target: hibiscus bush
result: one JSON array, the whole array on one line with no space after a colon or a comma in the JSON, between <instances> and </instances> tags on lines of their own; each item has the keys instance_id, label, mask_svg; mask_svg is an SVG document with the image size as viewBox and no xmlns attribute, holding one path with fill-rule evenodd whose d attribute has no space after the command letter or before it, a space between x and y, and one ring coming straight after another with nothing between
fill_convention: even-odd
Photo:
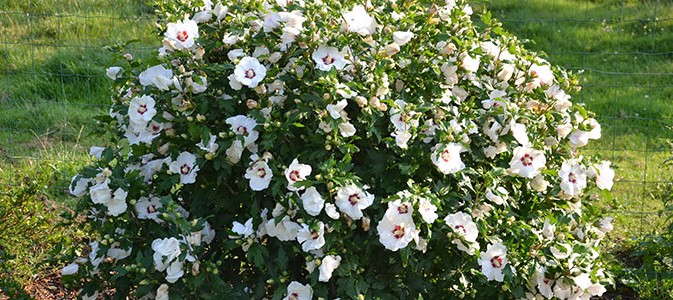
<instances>
[{"instance_id":1,"label":"hibiscus bush","mask_svg":"<svg viewBox=\"0 0 673 300\"><path fill-rule=\"evenodd\" d=\"M106 71L116 84L109 116L100 117L100 129L113 139L110 146L91 148L97 162L72 178L71 193L81 198L77 212L87 218L80 226L91 236L88 244L72 250L73 262L62 270L67 279L81 287L81 296L91 299L104 289L122 299L128 295L145 299L216 298L239 299L422 299L487 297L585 299L602 294L612 277L604 271L598 245L612 225L594 205L600 199L609 198L614 174L609 162L580 154L579 149L602 134L600 125L582 105L572 102L570 94L579 90L576 78L526 49L485 12L478 22L466 1L334 1L249 0L228 2L192 1L161 3L159 7L163 45L152 60L140 61L119 47L120 65Z\"/></svg>"}]
</instances>

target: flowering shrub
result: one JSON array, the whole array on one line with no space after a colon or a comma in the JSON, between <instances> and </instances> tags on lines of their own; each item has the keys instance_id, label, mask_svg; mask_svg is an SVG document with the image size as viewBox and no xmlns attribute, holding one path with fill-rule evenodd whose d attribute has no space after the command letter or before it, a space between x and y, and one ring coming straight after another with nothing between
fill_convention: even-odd
<instances>
[{"instance_id":1,"label":"flowering shrub","mask_svg":"<svg viewBox=\"0 0 673 300\"><path fill-rule=\"evenodd\" d=\"M93 298L106 285L120 295L132 294L140 298L298 299L325 298L481 298L505 293L507 298L538 298L583 299L602 294L611 278L602 269L598 244L611 227L610 218L602 219L593 204L598 198L609 197L614 174L608 162L579 154L579 149L600 136L601 126L566 93L577 91L576 79L527 50L485 13L480 29L472 21L473 10L463 1L371 1L364 5L353 1L256 1L204 2L163 5L168 21L157 57L144 63L127 55L123 66L110 68L107 75L118 84L109 115L101 124L114 139L114 146L91 149L98 161L73 178L71 193L82 198L78 209L87 216L86 229L92 235L90 244L77 250L78 258L63 271L81 280L84 298Z\"/></svg>"}]
</instances>

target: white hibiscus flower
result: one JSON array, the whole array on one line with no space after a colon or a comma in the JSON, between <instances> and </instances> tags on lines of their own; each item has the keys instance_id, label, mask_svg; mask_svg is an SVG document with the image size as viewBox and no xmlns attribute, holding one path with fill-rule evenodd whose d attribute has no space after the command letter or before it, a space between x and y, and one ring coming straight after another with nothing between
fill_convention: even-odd
<instances>
[{"instance_id":1,"label":"white hibiscus flower","mask_svg":"<svg viewBox=\"0 0 673 300\"><path fill-rule=\"evenodd\" d=\"M601 161L601 163L592 165L587 171L587 176L590 178L595 178L596 185L600 189L607 190L611 190L614 183L614 179L615 173L613 169L611 169L609 161Z\"/></svg>"},{"instance_id":2,"label":"white hibiscus flower","mask_svg":"<svg viewBox=\"0 0 673 300\"><path fill-rule=\"evenodd\" d=\"M328 282L332 276L333 272L337 269L341 261L341 257L338 255L326 255L322 260L321 264L319 268L319 282Z\"/></svg>"},{"instance_id":3,"label":"white hibiscus flower","mask_svg":"<svg viewBox=\"0 0 673 300\"><path fill-rule=\"evenodd\" d=\"M111 79L114 80L120 77L121 72L122 70L120 67L114 66L106 69L106 76Z\"/></svg>"},{"instance_id":4,"label":"white hibiscus flower","mask_svg":"<svg viewBox=\"0 0 673 300\"><path fill-rule=\"evenodd\" d=\"M233 222L233 226L231 230L239 236L242 237L246 238L250 236L255 232L253 226L253 220L254 219L250 218L244 223L246 224L242 224L236 221Z\"/></svg>"},{"instance_id":5,"label":"white hibiscus flower","mask_svg":"<svg viewBox=\"0 0 673 300\"><path fill-rule=\"evenodd\" d=\"M401 46L405 45L406 44L414 37L414 33L409 31L397 31L393 32L393 39L395 43Z\"/></svg>"},{"instance_id":6,"label":"white hibiscus flower","mask_svg":"<svg viewBox=\"0 0 673 300\"><path fill-rule=\"evenodd\" d=\"M438 168L441 173L446 174L453 174L464 169L465 166L460 157L460 153L463 149L462 145L455 143L450 143L445 145L443 144L439 144L435 146L435 149L431 155L431 160L434 165Z\"/></svg>"},{"instance_id":7,"label":"white hibiscus flower","mask_svg":"<svg viewBox=\"0 0 673 300\"><path fill-rule=\"evenodd\" d=\"M76 175L72 177L69 187L70 194L77 197L81 197L85 195L86 194L89 183L93 183L95 181L92 179L84 178L84 177L80 175Z\"/></svg>"},{"instance_id":8,"label":"white hibiscus flower","mask_svg":"<svg viewBox=\"0 0 673 300\"><path fill-rule=\"evenodd\" d=\"M373 204L374 196L366 191L364 191L355 185L352 184L338 189L335 199L335 203L340 210L354 220L362 218L363 214L362 210Z\"/></svg>"},{"instance_id":9,"label":"white hibiscus flower","mask_svg":"<svg viewBox=\"0 0 673 300\"><path fill-rule=\"evenodd\" d=\"M523 146L515 147L513 157L510 163L510 172L519 176L528 178L532 178L539 174L541 169L545 167L546 163L546 159L542 151L537 150Z\"/></svg>"},{"instance_id":10,"label":"white hibiscus flower","mask_svg":"<svg viewBox=\"0 0 673 300\"><path fill-rule=\"evenodd\" d=\"M388 208L382 219L377 226L377 231L379 235L379 240L388 250L395 251L404 248L417 236L416 227L412 219L413 206L408 202L403 202L399 200L388 203Z\"/></svg>"},{"instance_id":11,"label":"white hibiscus flower","mask_svg":"<svg viewBox=\"0 0 673 300\"><path fill-rule=\"evenodd\" d=\"M313 291L310 285L307 284L303 286L300 282L292 281L287 288L287 295L283 300L313 300Z\"/></svg>"},{"instance_id":12,"label":"white hibiscus flower","mask_svg":"<svg viewBox=\"0 0 673 300\"><path fill-rule=\"evenodd\" d=\"M200 167L196 163L196 156L188 152L183 152L177 157L176 161L172 162L169 166L169 170L174 173L180 174L180 184L187 184L194 183L196 177Z\"/></svg>"},{"instance_id":13,"label":"white hibiscus flower","mask_svg":"<svg viewBox=\"0 0 673 300\"><path fill-rule=\"evenodd\" d=\"M564 193L571 197L575 197L581 194L582 190L587 186L585 168L575 160L567 160L569 161L564 161L558 173L559 177L561 180L560 186Z\"/></svg>"},{"instance_id":14,"label":"white hibiscus flower","mask_svg":"<svg viewBox=\"0 0 673 300\"><path fill-rule=\"evenodd\" d=\"M298 223L291 221L289 216L285 216L281 221L277 223L274 219L268 220L265 225L266 231L269 236L278 238L281 241L288 241L297 239L297 234L301 227Z\"/></svg>"},{"instance_id":15,"label":"white hibiscus flower","mask_svg":"<svg viewBox=\"0 0 673 300\"><path fill-rule=\"evenodd\" d=\"M254 153L251 157L251 162L246 171L244 177L249 180L249 184L250 188L256 191L260 191L266 189L269 185L273 176L272 171L268 165L266 159L261 159Z\"/></svg>"},{"instance_id":16,"label":"white hibiscus flower","mask_svg":"<svg viewBox=\"0 0 673 300\"><path fill-rule=\"evenodd\" d=\"M231 126L231 130L237 135L243 136L244 140L244 147L247 147L255 143L260 133L253 129L257 126L257 122L253 119L243 115L238 115L231 117L227 118L225 122Z\"/></svg>"},{"instance_id":17,"label":"white hibiscus flower","mask_svg":"<svg viewBox=\"0 0 673 300\"><path fill-rule=\"evenodd\" d=\"M318 216L322 210L324 206L325 201L315 187L310 187L301 195L302 203L304 209L309 215L314 216ZM338 213L337 216L338 219Z\"/></svg>"},{"instance_id":18,"label":"white hibiscus flower","mask_svg":"<svg viewBox=\"0 0 673 300\"><path fill-rule=\"evenodd\" d=\"M104 204L108 210L107 214L113 216L117 216L125 212L127 208L126 198L129 193L120 188L118 188L114 193L112 198Z\"/></svg>"},{"instance_id":19,"label":"white hibiscus flower","mask_svg":"<svg viewBox=\"0 0 673 300\"><path fill-rule=\"evenodd\" d=\"M167 91L173 83L172 79L173 74L172 70L164 68L162 65L157 65L151 67L140 73L138 77L140 84L144 86L148 86L153 85L161 90Z\"/></svg>"},{"instance_id":20,"label":"white hibiscus flower","mask_svg":"<svg viewBox=\"0 0 673 300\"><path fill-rule=\"evenodd\" d=\"M164 35L172 47L179 50L188 49L192 48L195 44L195 39L199 37L198 25L194 20L186 19L183 21L179 21L175 23L167 23L167 29Z\"/></svg>"},{"instance_id":21,"label":"white hibiscus flower","mask_svg":"<svg viewBox=\"0 0 673 300\"><path fill-rule=\"evenodd\" d=\"M458 246L459 250L463 251L471 255L475 254L475 252L479 247L478 243L475 242L478 236L478 229L471 216L463 212L458 212L447 216L443 219L447 224L460 238L455 238L452 242ZM464 245L466 241L468 245Z\"/></svg>"},{"instance_id":22,"label":"white hibiscus flower","mask_svg":"<svg viewBox=\"0 0 673 300\"><path fill-rule=\"evenodd\" d=\"M300 164L296 158L295 158L290 165L284 172L288 184L287 188L291 191L303 190L305 187L297 187L293 184L305 180L308 175L310 175L312 168L310 165L304 164Z\"/></svg>"},{"instance_id":23,"label":"white hibiscus flower","mask_svg":"<svg viewBox=\"0 0 673 300\"><path fill-rule=\"evenodd\" d=\"M134 206L137 214L137 219L150 219L155 221L159 223L163 222L159 217L159 209L163 207L163 205L158 197L152 197L149 199L146 197L140 197Z\"/></svg>"},{"instance_id":24,"label":"white hibiscus flower","mask_svg":"<svg viewBox=\"0 0 673 300\"><path fill-rule=\"evenodd\" d=\"M363 36L374 34L376 31L377 24L375 19L368 14L364 6L360 5L355 5L351 11L341 13L346 23L346 27L345 27L348 31L357 33Z\"/></svg>"},{"instance_id":25,"label":"white hibiscus flower","mask_svg":"<svg viewBox=\"0 0 673 300\"><path fill-rule=\"evenodd\" d=\"M255 57L243 57L236 66L234 71L235 79L243 85L245 85L251 88L257 87L260 82L265 78L267 70Z\"/></svg>"},{"instance_id":26,"label":"white hibiscus flower","mask_svg":"<svg viewBox=\"0 0 673 300\"><path fill-rule=\"evenodd\" d=\"M180 241L173 237L168 238L160 239L155 239L152 243L152 248L154 251L153 257L154 263L156 270L162 272L167 269L170 263L174 260L178 258L182 252L180 246Z\"/></svg>"},{"instance_id":27,"label":"white hibiscus flower","mask_svg":"<svg viewBox=\"0 0 673 300\"><path fill-rule=\"evenodd\" d=\"M422 197L419 201L419 211L423 219L426 223L431 224L438 218L438 216L436 212L438 208L427 199L423 198Z\"/></svg>"},{"instance_id":28,"label":"white hibiscus flower","mask_svg":"<svg viewBox=\"0 0 673 300\"><path fill-rule=\"evenodd\" d=\"M329 71L333 68L336 68L337 70L341 70L345 67L348 62L340 52L337 48L321 45L312 54L312 58L316 64L316 68L323 71Z\"/></svg>"},{"instance_id":29,"label":"white hibiscus flower","mask_svg":"<svg viewBox=\"0 0 673 300\"><path fill-rule=\"evenodd\" d=\"M482 269L482 273L486 276L489 281L494 280L500 282L504 282L504 274L501 272L507 263L507 249L504 245L500 243L494 244L488 244L486 252L481 254L478 262Z\"/></svg>"},{"instance_id":30,"label":"white hibiscus flower","mask_svg":"<svg viewBox=\"0 0 673 300\"><path fill-rule=\"evenodd\" d=\"M219 149L219 145L216 142L217 138L215 135L211 134L210 133L208 142L205 142L205 140L203 140L199 143L196 146L200 148L200 149L209 153L213 154Z\"/></svg>"},{"instance_id":31,"label":"white hibiscus flower","mask_svg":"<svg viewBox=\"0 0 673 300\"><path fill-rule=\"evenodd\" d=\"M325 227L323 222L318 222L317 229L311 228L306 224L301 224L302 228L297 231L297 241L302 245L302 249L305 253L313 250L317 250L321 248L325 245L324 231Z\"/></svg>"},{"instance_id":32,"label":"white hibiscus flower","mask_svg":"<svg viewBox=\"0 0 673 300\"><path fill-rule=\"evenodd\" d=\"M155 101L152 97L147 95L144 95L140 97L135 97L130 101L128 111L129 119L132 125L136 128L145 128L150 120L155 116L157 112L155 108Z\"/></svg>"}]
</instances>

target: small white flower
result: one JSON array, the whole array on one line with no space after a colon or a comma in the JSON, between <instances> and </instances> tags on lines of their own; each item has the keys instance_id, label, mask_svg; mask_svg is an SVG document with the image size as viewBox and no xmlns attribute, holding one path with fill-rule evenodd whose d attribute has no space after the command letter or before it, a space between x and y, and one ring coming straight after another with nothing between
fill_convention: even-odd
<instances>
[{"instance_id":1,"label":"small white flower","mask_svg":"<svg viewBox=\"0 0 673 300\"><path fill-rule=\"evenodd\" d=\"M137 219L150 219L155 221L159 223L164 222L159 219L159 209L163 207L163 205L158 197L152 197L149 199L146 197L140 197L136 203L135 208L137 215Z\"/></svg>"},{"instance_id":2,"label":"small white flower","mask_svg":"<svg viewBox=\"0 0 673 300\"><path fill-rule=\"evenodd\" d=\"M395 31L397 32L393 32L393 39L395 43L401 46L405 45L406 44L414 37L414 33L409 31Z\"/></svg>"},{"instance_id":3,"label":"small white flower","mask_svg":"<svg viewBox=\"0 0 673 300\"><path fill-rule=\"evenodd\" d=\"M314 216L318 216L322 210L324 206L325 201L315 187L310 187L301 195L302 203L304 209L309 215ZM338 212L337 217L338 219Z\"/></svg>"},{"instance_id":4,"label":"small white flower","mask_svg":"<svg viewBox=\"0 0 673 300\"><path fill-rule=\"evenodd\" d=\"M589 131L583 131L585 130L576 129L572 132L568 138L570 142L573 147L582 147L588 144L589 140L591 139L595 140L601 138L601 126L594 118L590 119L584 120L580 116L578 122L583 124L586 127L592 129Z\"/></svg>"},{"instance_id":5,"label":"small white flower","mask_svg":"<svg viewBox=\"0 0 673 300\"><path fill-rule=\"evenodd\" d=\"M446 145L442 144L435 145L435 149L431 155L431 160L434 165L438 168L441 173L446 174L453 174L464 169L465 166L460 157L460 153L463 149L462 145L455 143L450 143Z\"/></svg>"},{"instance_id":6,"label":"small white flower","mask_svg":"<svg viewBox=\"0 0 673 300\"><path fill-rule=\"evenodd\" d=\"M319 282L328 282L332 276L333 272L339 267L341 259L340 255L326 255L322 260L321 264L319 268Z\"/></svg>"},{"instance_id":7,"label":"small white flower","mask_svg":"<svg viewBox=\"0 0 673 300\"><path fill-rule=\"evenodd\" d=\"M614 170L610 168L610 161L603 161L599 164L594 164L591 169L595 176L590 177L595 177L595 181L598 188L605 190L611 190L614 183L614 178L615 174Z\"/></svg>"},{"instance_id":8,"label":"small white flower","mask_svg":"<svg viewBox=\"0 0 673 300\"><path fill-rule=\"evenodd\" d=\"M183 21L179 21L175 23L167 23L167 29L164 35L166 39L170 42L171 46L179 50L188 49L192 48L195 44L195 39L199 37L198 24L193 20L186 19Z\"/></svg>"},{"instance_id":9,"label":"small white flower","mask_svg":"<svg viewBox=\"0 0 673 300\"><path fill-rule=\"evenodd\" d=\"M243 115L238 115L225 119L227 124L231 125L231 130L237 135L243 136L244 140L244 144L243 146L247 147L255 143L259 135L259 133L255 130L254 130L258 123L253 119Z\"/></svg>"},{"instance_id":10,"label":"small white flower","mask_svg":"<svg viewBox=\"0 0 673 300\"><path fill-rule=\"evenodd\" d=\"M85 195L87 191L88 185L88 184L93 182L93 180L91 179L84 178L84 177L80 175L76 175L72 177L69 187L70 194L77 197L81 197Z\"/></svg>"},{"instance_id":11,"label":"small white flower","mask_svg":"<svg viewBox=\"0 0 673 300\"><path fill-rule=\"evenodd\" d=\"M249 180L249 187L255 191L260 191L266 189L269 185L273 176L272 171L268 165L266 160L260 158L254 153L251 157L251 162L246 171L244 177Z\"/></svg>"},{"instance_id":12,"label":"small white flower","mask_svg":"<svg viewBox=\"0 0 673 300\"><path fill-rule=\"evenodd\" d=\"M550 223L551 222L547 219L544 224L543 226L542 233L543 236L548 239L553 239L554 237L554 233L556 229L556 226Z\"/></svg>"},{"instance_id":13,"label":"small white flower","mask_svg":"<svg viewBox=\"0 0 673 300\"><path fill-rule=\"evenodd\" d=\"M538 150L522 146L520 146L514 149L514 154L512 159L510 162L510 171L514 174L521 176L521 177L532 178L539 174L541 169L545 167L546 163L546 159L543 152Z\"/></svg>"},{"instance_id":14,"label":"small white flower","mask_svg":"<svg viewBox=\"0 0 673 300\"><path fill-rule=\"evenodd\" d=\"M558 244L551 247L550 246L550 251L553 255L556 258L560 260L568 258L570 255L571 249L572 249L570 245L566 244Z\"/></svg>"},{"instance_id":15,"label":"small white flower","mask_svg":"<svg viewBox=\"0 0 673 300\"><path fill-rule=\"evenodd\" d=\"M476 240L478 236L478 229L471 216L463 212L459 212L445 216L444 220L454 233L460 237L453 240L452 243L456 244L460 250L472 255L478 248L478 244ZM463 240L468 243L467 247L463 242Z\"/></svg>"},{"instance_id":16,"label":"small white flower","mask_svg":"<svg viewBox=\"0 0 673 300\"><path fill-rule=\"evenodd\" d=\"M166 284L161 284L157 290L156 292L156 296L155 300L169 300L169 286Z\"/></svg>"},{"instance_id":17,"label":"small white flower","mask_svg":"<svg viewBox=\"0 0 673 300\"><path fill-rule=\"evenodd\" d=\"M204 223L204 227L201 232L201 237L203 241L207 244L211 244L214 239L216 235L216 233L214 229L213 230L211 226L207 221Z\"/></svg>"},{"instance_id":18,"label":"small white flower","mask_svg":"<svg viewBox=\"0 0 673 300\"><path fill-rule=\"evenodd\" d=\"M325 206L325 211L329 218L330 217L332 219L339 219L340 215L335 205L331 203L326 203Z\"/></svg>"},{"instance_id":19,"label":"small white flower","mask_svg":"<svg viewBox=\"0 0 673 300\"><path fill-rule=\"evenodd\" d=\"M72 263L64 267L61 271L61 275L64 276L72 275L77 273L79 269L79 265L75 262Z\"/></svg>"},{"instance_id":20,"label":"small white flower","mask_svg":"<svg viewBox=\"0 0 673 300\"><path fill-rule=\"evenodd\" d=\"M367 192L352 184L344 187L339 187L335 199L335 203L340 210L354 220L362 218L363 214L362 210L373 204L374 196Z\"/></svg>"},{"instance_id":21,"label":"small white flower","mask_svg":"<svg viewBox=\"0 0 673 300\"><path fill-rule=\"evenodd\" d=\"M155 116L157 112L155 108L155 101L152 97L147 95L144 95L140 97L135 97L130 101L128 111L129 119L134 127L145 128L150 120Z\"/></svg>"},{"instance_id":22,"label":"small white flower","mask_svg":"<svg viewBox=\"0 0 673 300\"><path fill-rule=\"evenodd\" d=\"M239 235L240 236L246 238L250 236L255 232L253 226L253 220L254 219L250 218L244 224L238 223L240 222L234 221L233 224L232 231Z\"/></svg>"},{"instance_id":23,"label":"small white flower","mask_svg":"<svg viewBox=\"0 0 673 300\"><path fill-rule=\"evenodd\" d=\"M612 222L613 218L611 217L606 217L599 221L599 230L603 232L603 233L607 233L613 230L613 226L611 222Z\"/></svg>"},{"instance_id":24,"label":"small white flower","mask_svg":"<svg viewBox=\"0 0 673 300\"><path fill-rule=\"evenodd\" d=\"M500 243L495 244L488 244L486 252L481 254L478 262L482 269L482 273L486 276L489 281L494 280L500 282L504 282L504 274L501 272L507 263L506 253L507 255L507 249L504 245Z\"/></svg>"},{"instance_id":25,"label":"small white flower","mask_svg":"<svg viewBox=\"0 0 673 300\"><path fill-rule=\"evenodd\" d=\"M310 175L312 168L310 165L304 164L300 164L296 158L295 158L290 165L284 172L288 184L287 188L291 191L303 190L305 187L297 187L293 184L305 180L308 175Z\"/></svg>"},{"instance_id":26,"label":"small white flower","mask_svg":"<svg viewBox=\"0 0 673 300\"><path fill-rule=\"evenodd\" d=\"M558 173L559 177L561 180L560 186L564 193L569 196L572 197L578 196L586 186L586 175L584 167L575 160L569 160L563 162L562 166Z\"/></svg>"},{"instance_id":27,"label":"small white flower","mask_svg":"<svg viewBox=\"0 0 673 300\"><path fill-rule=\"evenodd\" d=\"M364 6L360 5L355 5L351 11L342 13L342 15L346 22L346 27L348 31L354 32L364 36L376 33L377 24L375 19L368 14Z\"/></svg>"},{"instance_id":28,"label":"small white flower","mask_svg":"<svg viewBox=\"0 0 673 300\"><path fill-rule=\"evenodd\" d=\"M463 53L460 55L461 59L461 65L463 69L467 71L472 73L477 72L478 69L480 64L480 56L473 57L466 53Z\"/></svg>"},{"instance_id":29,"label":"small white flower","mask_svg":"<svg viewBox=\"0 0 673 300\"><path fill-rule=\"evenodd\" d=\"M258 84L265 78L267 70L255 57L243 57L236 66L234 71L235 79L243 85L245 85L251 88L257 87Z\"/></svg>"},{"instance_id":30,"label":"small white flower","mask_svg":"<svg viewBox=\"0 0 673 300\"><path fill-rule=\"evenodd\" d=\"M269 236L278 238L281 241L289 241L297 239L297 234L301 227L298 223L291 221L289 216L285 216L281 221L276 224L274 218L266 222L265 227Z\"/></svg>"},{"instance_id":31,"label":"small white flower","mask_svg":"<svg viewBox=\"0 0 673 300\"><path fill-rule=\"evenodd\" d=\"M536 272L536 276L537 286L540 293L540 294L544 296L545 298L550 299L553 297L552 285L554 284L554 281L550 279L546 278L545 274L546 270L547 269L543 267L542 269L537 269Z\"/></svg>"},{"instance_id":32,"label":"small white flower","mask_svg":"<svg viewBox=\"0 0 673 300\"><path fill-rule=\"evenodd\" d=\"M338 125L339 131L342 137L349 137L355 135L356 131L356 129L353 124L352 124L348 122L343 122L345 123L341 123Z\"/></svg>"},{"instance_id":33,"label":"small white flower","mask_svg":"<svg viewBox=\"0 0 673 300\"><path fill-rule=\"evenodd\" d=\"M113 80L114 80L120 77L120 74L122 70L120 67L114 66L106 69L106 76Z\"/></svg>"},{"instance_id":34,"label":"small white flower","mask_svg":"<svg viewBox=\"0 0 673 300\"><path fill-rule=\"evenodd\" d=\"M132 248L124 249L123 249L118 246L113 244L108 250L106 254L110 258L118 260L124 259L130 256L132 252Z\"/></svg>"},{"instance_id":35,"label":"small white flower","mask_svg":"<svg viewBox=\"0 0 673 300\"><path fill-rule=\"evenodd\" d=\"M209 139L207 143L203 140L199 143L196 146L200 148L200 149L212 154L216 152L219 148L219 146L216 142L217 137L215 135L211 134L210 134Z\"/></svg>"},{"instance_id":36,"label":"small white flower","mask_svg":"<svg viewBox=\"0 0 673 300\"><path fill-rule=\"evenodd\" d=\"M141 85L146 86L153 85L161 90L169 90L169 86L174 82L170 79L174 76L172 70L164 68L162 65L157 65L151 67L144 71L140 73L138 77Z\"/></svg>"},{"instance_id":37,"label":"small white flower","mask_svg":"<svg viewBox=\"0 0 673 300\"><path fill-rule=\"evenodd\" d=\"M544 175L540 174L538 174L529 182L532 189L539 192L545 193L549 185L549 182L544 179Z\"/></svg>"},{"instance_id":38,"label":"small white flower","mask_svg":"<svg viewBox=\"0 0 673 300\"><path fill-rule=\"evenodd\" d=\"M348 62L340 52L337 48L321 45L312 54L312 58L316 64L316 68L323 71L329 71L333 68L336 68L337 70L341 70L345 67Z\"/></svg>"},{"instance_id":39,"label":"small white flower","mask_svg":"<svg viewBox=\"0 0 673 300\"><path fill-rule=\"evenodd\" d=\"M419 201L419 211L423 219L426 223L431 224L438 218L438 216L436 212L437 211L437 207L428 200L422 197Z\"/></svg>"},{"instance_id":40,"label":"small white flower","mask_svg":"<svg viewBox=\"0 0 673 300\"><path fill-rule=\"evenodd\" d=\"M152 248L154 251L153 257L154 263L156 270L161 272L167 269L169 265L173 260L179 257L182 252L180 248L180 243L174 236L169 238L159 239L155 239L152 243Z\"/></svg>"},{"instance_id":41,"label":"small white flower","mask_svg":"<svg viewBox=\"0 0 673 300\"><path fill-rule=\"evenodd\" d=\"M183 262L181 261L176 260L171 263L166 270L167 274L165 278L166 278L166 281L170 283L174 283L184 275L183 264Z\"/></svg>"},{"instance_id":42,"label":"small white flower","mask_svg":"<svg viewBox=\"0 0 673 300\"><path fill-rule=\"evenodd\" d=\"M126 198L129 193L120 188L118 188L114 193L111 199L104 204L108 209L107 214L113 216L117 216L125 212L127 208Z\"/></svg>"},{"instance_id":43,"label":"small white flower","mask_svg":"<svg viewBox=\"0 0 673 300\"><path fill-rule=\"evenodd\" d=\"M313 300L313 292L311 287L309 284L303 285L300 282L292 281L287 288L287 295L283 300Z\"/></svg>"},{"instance_id":44,"label":"small white flower","mask_svg":"<svg viewBox=\"0 0 673 300\"><path fill-rule=\"evenodd\" d=\"M377 231L379 236L379 240L388 250L395 251L404 248L417 236L416 227L411 216L412 214L413 208L411 204L407 202L401 202L401 199L388 203L388 208L382 219L377 226Z\"/></svg>"},{"instance_id":45,"label":"small white flower","mask_svg":"<svg viewBox=\"0 0 673 300\"><path fill-rule=\"evenodd\" d=\"M181 152L177 159L169 165L169 170L174 173L180 174L180 183L185 184L190 184L195 182L195 179L199 170L199 166L196 163L196 156L188 152Z\"/></svg>"},{"instance_id":46,"label":"small white flower","mask_svg":"<svg viewBox=\"0 0 673 300\"><path fill-rule=\"evenodd\" d=\"M334 104L328 104L326 108L331 117L336 120L336 119L343 118L345 121L345 114L344 110L347 105L347 100L343 99L345 100L341 100Z\"/></svg>"},{"instance_id":47,"label":"small white flower","mask_svg":"<svg viewBox=\"0 0 673 300\"><path fill-rule=\"evenodd\" d=\"M89 190L90 196L93 203L98 204L104 204L108 202L112 197L112 190L108 187L109 180L107 179L93 186Z\"/></svg>"},{"instance_id":48,"label":"small white flower","mask_svg":"<svg viewBox=\"0 0 673 300\"><path fill-rule=\"evenodd\" d=\"M302 249L305 253L313 250L317 250L321 248L325 245L324 231L324 227L325 227L323 222L318 222L318 229L312 229L306 224L301 224L302 228L297 231L297 241L302 245Z\"/></svg>"}]
</instances>

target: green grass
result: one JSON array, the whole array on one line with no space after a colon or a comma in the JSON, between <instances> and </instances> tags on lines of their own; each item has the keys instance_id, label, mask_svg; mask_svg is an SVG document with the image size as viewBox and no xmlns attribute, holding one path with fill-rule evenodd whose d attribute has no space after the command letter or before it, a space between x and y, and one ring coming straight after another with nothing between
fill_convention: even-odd
<instances>
[{"instance_id":1,"label":"green grass","mask_svg":"<svg viewBox=\"0 0 673 300\"><path fill-rule=\"evenodd\" d=\"M60 243L66 246L76 243L81 235L72 228L59 227L60 213L74 205L74 198L69 196L67 189L70 179L79 168L90 162L87 152L89 147L104 142L90 134L95 125L92 118L108 110L112 81L105 76L105 69L115 62L103 46L135 39L142 40L130 46L130 52L136 57L147 57L156 47L158 39L153 31L152 8L143 4L144 0L32 0L28 1L0 1L0 299L12 292L16 287L39 286L35 283L54 274L67 263L53 260L53 252Z\"/></svg>"},{"instance_id":2,"label":"green grass","mask_svg":"<svg viewBox=\"0 0 673 300\"><path fill-rule=\"evenodd\" d=\"M673 86L670 82L673 77L673 20L673 3L660 1L570 0L496 0L487 4L494 16L502 21L505 28L523 40L529 40L527 48L546 53L550 62L575 71L584 70L582 77L583 90L574 97L574 101L585 103L588 109L595 112L602 125L603 139L588 145L584 153L597 155L612 161L617 173L617 181L614 187L615 202L603 203L616 218L616 230L611 236L616 240L664 229L663 221L654 213L662 208L661 202L651 195L656 192L658 183L671 181L670 170L663 167L663 161L671 155L667 140L673 139L673 131L669 129L673 121Z\"/></svg>"}]
</instances>

